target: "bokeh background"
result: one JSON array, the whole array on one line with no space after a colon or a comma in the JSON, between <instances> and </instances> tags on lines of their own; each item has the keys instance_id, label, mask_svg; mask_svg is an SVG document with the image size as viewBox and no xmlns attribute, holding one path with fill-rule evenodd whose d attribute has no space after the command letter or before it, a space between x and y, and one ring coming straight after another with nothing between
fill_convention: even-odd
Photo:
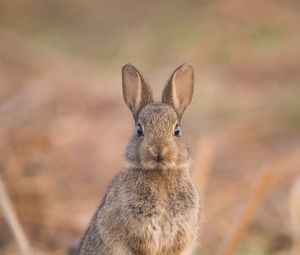
<instances>
[{"instance_id":1,"label":"bokeh background","mask_svg":"<svg viewBox=\"0 0 300 255\"><path fill-rule=\"evenodd\" d=\"M157 100L169 75L180 63L189 62L194 65L196 76L194 100L184 115L183 129L192 149L194 178L201 193L203 211L201 244L198 254L238 254L242 255L285 254L300 254L297 245L300 223L300 181L300 172L300 2L295 0L280 1L276 0L172 1L102 1L57 0L45 1L1 0L0 5L0 175L10 201L32 250L31 254L67 254L84 232L110 181L121 167L123 154L134 125L131 115L123 101L121 87L121 66L128 62L137 65L152 84ZM21 254L3 206L2 200L0 208L0 255Z\"/></svg>"}]
</instances>

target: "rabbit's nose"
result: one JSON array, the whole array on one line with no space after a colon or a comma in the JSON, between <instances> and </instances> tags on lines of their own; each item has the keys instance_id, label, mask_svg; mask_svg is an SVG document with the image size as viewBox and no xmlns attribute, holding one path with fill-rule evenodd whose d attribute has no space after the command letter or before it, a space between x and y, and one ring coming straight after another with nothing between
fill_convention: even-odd
<instances>
[{"instance_id":1,"label":"rabbit's nose","mask_svg":"<svg viewBox=\"0 0 300 255\"><path fill-rule=\"evenodd\" d=\"M156 157L156 161L159 162L160 162L164 159L163 158L159 152Z\"/></svg>"},{"instance_id":2,"label":"rabbit's nose","mask_svg":"<svg viewBox=\"0 0 300 255\"><path fill-rule=\"evenodd\" d=\"M156 147L150 147L150 151L154 159L158 162L160 162L164 160L165 148L163 147L164 148Z\"/></svg>"}]
</instances>

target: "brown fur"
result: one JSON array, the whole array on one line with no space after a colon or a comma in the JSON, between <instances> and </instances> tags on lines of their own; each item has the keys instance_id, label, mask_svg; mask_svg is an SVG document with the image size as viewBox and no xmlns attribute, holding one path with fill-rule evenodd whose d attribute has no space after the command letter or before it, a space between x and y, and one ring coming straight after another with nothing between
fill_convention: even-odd
<instances>
[{"instance_id":1,"label":"brown fur","mask_svg":"<svg viewBox=\"0 0 300 255\"><path fill-rule=\"evenodd\" d=\"M190 160L189 152L182 136L174 136L174 127L180 123L180 119L184 110L191 100L193 88L193 83L189 82L193 79L193 71L191 65L184 65L178 68L172 76L163 93L164 103L153 103L151 89L139 72L132 65L126 65L123 69L123 90L125 102L129 107L133 114L136 124L139 123L143 129L143 135L139 136L135 133L132 137L127 149L124 168L113 180L103 201L92 220L81 242L80 249L80 255L190 255L197 239L199 228L199 199L191 178L189 166ZM186 85L186 90L181 88L173 93L180 80L179 86ZM179 79L175 78L180 71Z\"/></svg>"}]
</instances>

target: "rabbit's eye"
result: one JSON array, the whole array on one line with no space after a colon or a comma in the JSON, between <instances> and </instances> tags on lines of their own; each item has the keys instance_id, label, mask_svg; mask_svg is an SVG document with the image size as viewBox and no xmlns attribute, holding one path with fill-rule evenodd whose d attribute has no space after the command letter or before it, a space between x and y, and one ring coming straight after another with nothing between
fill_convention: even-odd
<instances>
[{"instance_id":1,"label":"rabbit's eye","mask_svg":"<svg viewBox=\"0 0 300 255\"><path fill-rule=\"evenodd\" d=\"M137 135L140 136L138 137L143 136L143 129L141 124L139 123L138 122L136 129Z\"/></svg>"},{"instance_id":2,"label":"rabbit's eye","mask_svg":"<svg viewBox=\"0 0 300 255\"><path fill-rule=\"evenodd\" d=\"M175 128L174 129L174 134L175 136L179 136L181 131L179 124L176 124Z\"/></svg>"}]
</instances>

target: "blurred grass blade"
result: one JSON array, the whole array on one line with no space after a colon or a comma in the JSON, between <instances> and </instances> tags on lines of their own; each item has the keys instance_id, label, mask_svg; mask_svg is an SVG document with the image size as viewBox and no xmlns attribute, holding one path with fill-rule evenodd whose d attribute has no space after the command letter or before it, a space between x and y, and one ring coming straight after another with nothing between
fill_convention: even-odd
<instances>
[{"instance_id":1,"label":"blurred grass blade","mask_svg":"<svg viewBox=\"0 0 300 255\"><path fill-rule=\"evenodd\" d=\"M292 255L300 254L300 176L299 176L294 183L291 189L290 194L289 204L290 208L291 225L293 238L293 244Z\"/></svg>"},{"instance_id":2,"label":"blurred grass blade","mask_svg":"<svg viewBox=\"0 0 300 255\"><path fill-rule=\"evenodd\" d=\"M26 236L14 210L7 193L6 190L5 185L3 181L1 175L0 178L0 206L1 206L4 213L5 220L6 220L16 240L22 255L32 255L32 253L30 247L29 242Z\"/></svg>"},{"instance_id":3,"label":"blurred grass blade","mask_svg":"<svg viewBox=\"0 0 300 255\"><path fill-rule=\"evenodd\" d=\"M232 233L228 237L221 248L221 251L217 254L228 255L232 255L236 250L253 218L254 218L256 211L266 195L275 184L281 177L282 172L287 168L292 165L299 164L300 160L300 150L296 150L295 152L288 155L272 163L263 173L259 180L257 185L248 201L245 209L242 215L238 221Z\"/></svg>"}]
</instances>

